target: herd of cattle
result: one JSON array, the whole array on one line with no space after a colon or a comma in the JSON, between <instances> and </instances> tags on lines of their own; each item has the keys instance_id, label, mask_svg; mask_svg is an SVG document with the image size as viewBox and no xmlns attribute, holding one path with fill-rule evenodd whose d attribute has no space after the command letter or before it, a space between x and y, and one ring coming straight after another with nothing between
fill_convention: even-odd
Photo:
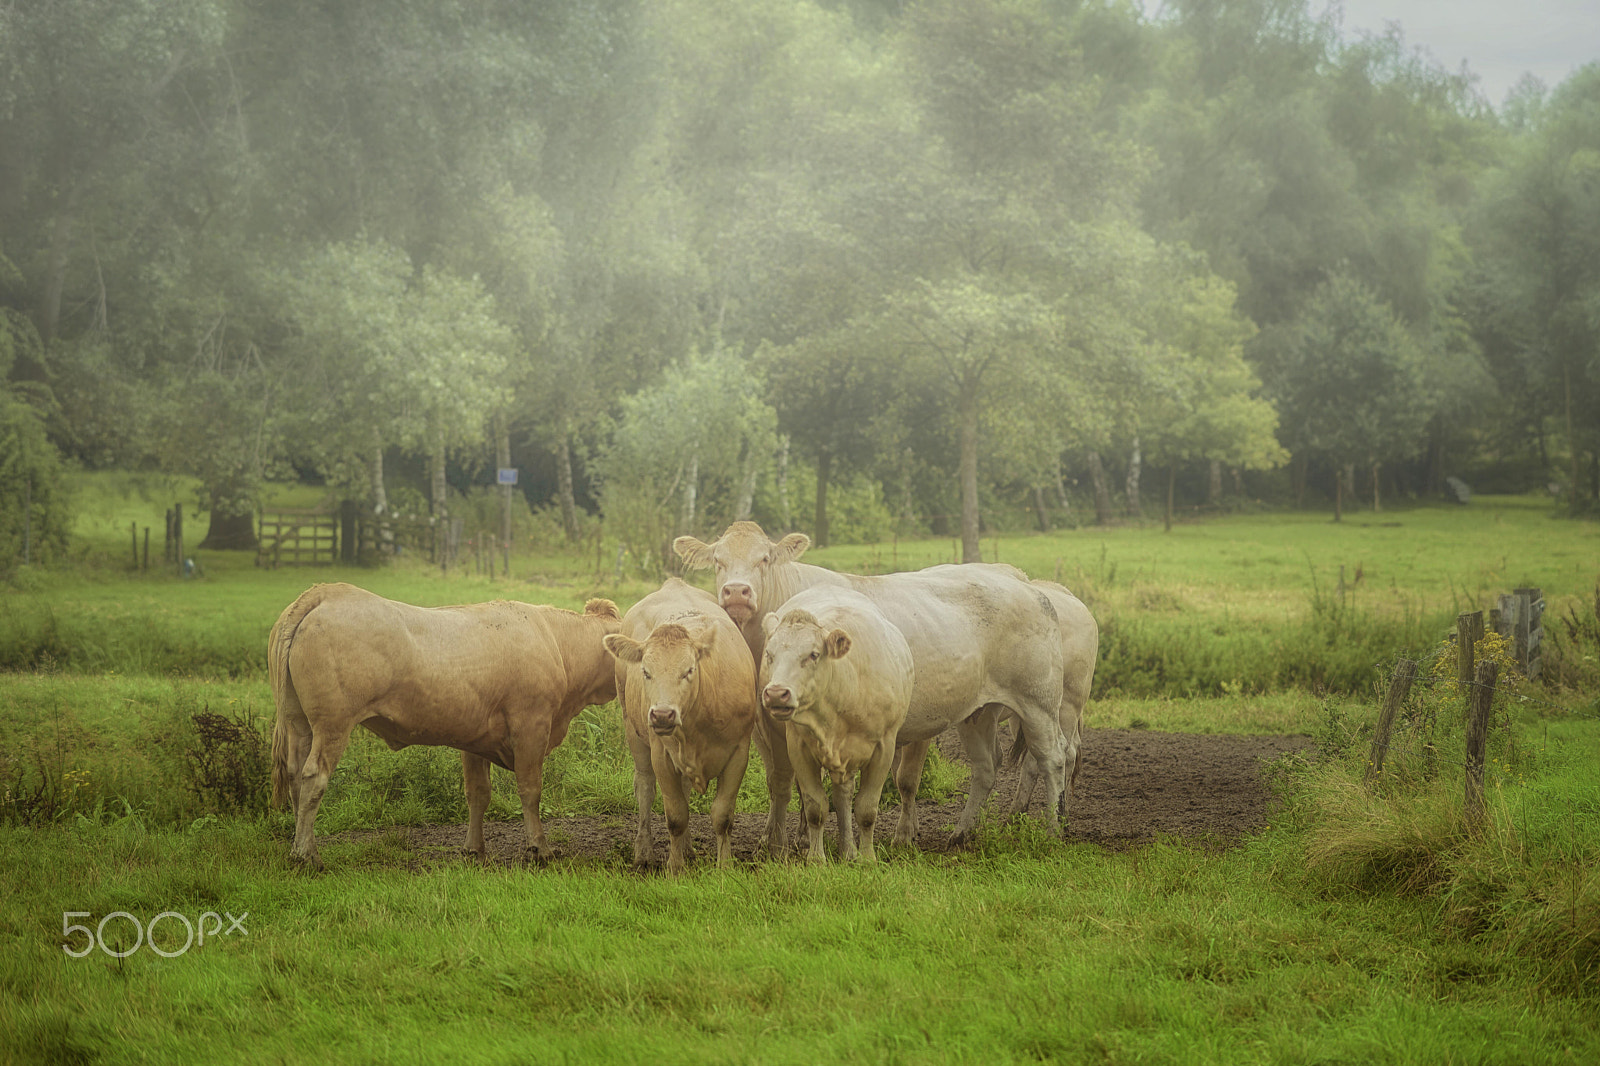
<instances>
[{"instance_id":1,"label":"herd of cattle","mask_svg":"<svg viewBox=\"0 0 1600 1066\"><path fill-rule=\"evenodd\" d=\"M1057 835L1077 771L1082 720L1098 649L1097 625L1083 604L1065 588L1000 564L960 564L879 576L852 576L798 562L810 539L795 533L774 542L753 522L737 522L712 544L681 536L673 547L688 568L716 570L716 596L673 578L621 615L611 600L590 599L582 613L508 601L426 609L392 601L347 584L316 584L282 612L269 637L269 671L277 710L273 741L273 803L291 799L297 824L290 859L319 868L313 823L328 782L358 724L396 749L417 743L460 749L469 814L466 848L483 856L490 762L516 773L530 855L543 859L551 853L540 815L543 764L584 706L621 701L639 811L634 863L653 863L652 807L659 787L670 838L667 869L680 873L688 857L688 794L718 782L711 815L719 865L730 864L733 809L753 738L765 766L769 800L765 846L773 858L787 851L790 792L799 785L811 860L823 860L824 774L831 782L841 856L873 860L878 796L892 771L901 803L894 841L912 843L917 827L916 795L929 745L947 728L958 728L972 769L967 803L955 830L956 844L969 837L996 778L999 720L1016 718L1021 777L1011 812L1024 811L1042 781L1045 819Z\"/></svg>"}]
</instances>

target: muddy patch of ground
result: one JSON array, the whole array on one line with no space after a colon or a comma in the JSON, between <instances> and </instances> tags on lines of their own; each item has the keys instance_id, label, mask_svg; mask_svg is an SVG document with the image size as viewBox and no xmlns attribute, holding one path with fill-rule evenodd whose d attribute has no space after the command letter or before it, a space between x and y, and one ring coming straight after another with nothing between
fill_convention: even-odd
<instances>
[{"instance_id":1,"label":"muddy patch of ground","mask_svg":"<svg viewBox=\"0 0 1600 1066\"><path fill-rule=\"evenodd\" d=\"M1262 771L1267 763L1285 753L1309 747L1308 737L1176 734L1136 730L1086 730L1080 774L1068 819L1067 840L1120 849L1148 842L1161 835L1229 841L1265 825L1273 800ZM547 818L545 827L561 861L621 863L631 857L635 818L631 813ZM466 828L463 823L339 834L329 840L357 840L404 833L410 866L459 861ZM964 795L943 803L920 803L918 843L923 852L947 851L949 834L964 804ZM485 837L489 860L498 864L521 863L524 840L521 820L485 823ZM732 844L737 859L757 860L765 823L765 812L737 813ZM1000 772L989 810L1005 811L1017 787L1017 769L1008 766ZM689 829L697 854L714 854L709 815L694 815ZM880 812L878 840L891 838L899 811L887 804ZM940 748L950 759L962 759L959 741L952 731L940 739ZM665 857L668 840L663 817L654 818L658 861ZM800 815L789 814L790 841L800 846L805 835ZM830 817L827 833L831 841L834 821Z\"/></svg>"}]
</instances>

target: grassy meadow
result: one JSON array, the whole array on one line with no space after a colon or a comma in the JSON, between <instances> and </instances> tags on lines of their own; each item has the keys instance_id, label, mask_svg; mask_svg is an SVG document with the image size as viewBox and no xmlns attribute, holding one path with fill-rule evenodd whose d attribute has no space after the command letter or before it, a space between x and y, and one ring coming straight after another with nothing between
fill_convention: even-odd
<instances>
[{"instance_id":1,"label":"grassy meadow","mask_svg":"<svg viewBox=\"0 0 1600 1066\"><path fill-rule=\"evenodd\" d=\"M464 819L458 759L442 749L389 749L358 731L318 818L328 872L315 876L288 867L289 816L264 809L271 694L264 677L265 637L278 612L313 580L344 580L421 605L508 597L575 607L594 594L628 605L655 586L654 575L614 570L614 547L575 553L523 544L509 580L403 562L383 569L257 570L248 554L197 552L201 577L130 570L129 522L154 529L183 484L84 476L73 566L15 574L0 601L0 1062L242 1061L688 1062L1528 1063L1600 1061L1600 525L1552 519L1545 502L1512 498L1352 515L1265 514L987 539L984 554L1064 582L1092 606L1103 632L1090 726L1224 733L1312 733L1321 755L1281 759L1270 775L1283 803L1267 829L1235 846L1169 839L1128 853L1044 840L1036 825L986 822L976 851L950 856L894 852L876 869L769 864L721 872L698 865L679 881L630 872L625 860L520 870L454 865L405 871L410 845L401 831L331 842L332 833ZM1434 668L1453 616L1523 584L1546 590L1549 687L1509 684L1497 707L1486 830L1461 826L1460 697ZM632 785L615 706L587 710L547 766L547 812L628 814ZM246 913L247 935L218 936L169 959L145 945L118 959L62 932L121 910L146 925L159 914ZM1423 659L1422 679L1402 717L1408 739L1377 789L1361 787L1377 691L1399 655ZM927 540L814 550L807 560L859 573L951 562L949 541ZM962 767L934 761L923 786L934 797L963 789ZM518 817L511 776L497 770L490 818ZM115 917L103 929L112 950L133 947L132 924ZM183 946L182 922L166 918L153 941L169 953ZM754 759L739 809L760 809L765 791ZM1418 759L1424 727L1443 770ZM316 503L314 490L292 489L285 505Z\"/></svg>"}]
</instances>

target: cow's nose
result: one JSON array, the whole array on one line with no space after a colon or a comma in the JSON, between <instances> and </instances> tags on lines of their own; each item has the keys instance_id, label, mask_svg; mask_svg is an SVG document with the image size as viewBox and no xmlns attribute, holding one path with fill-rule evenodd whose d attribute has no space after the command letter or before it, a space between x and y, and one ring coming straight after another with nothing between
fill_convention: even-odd
<instances>
[{"instance_id":1,"label":"cow's nose","mask_svg":"<svg viewBox=\"0 0 1600 1066\"><path fill-rule=\"evenodd\" d=\"M652 728L658 731L669 732L675 727L677 714L675 708L669 707L651 707L649 711L649 721Z\"/></svg>"},{"instance_id":2,"label":"cow's nose","mask_svg":"<svg viewBox=\"0 0 1600 1066\"><path fill-rule=\"evenodd\" d=\"M750 585L741 583L729 583L723 585L721 591L721 601L723 606L736 603L747 605L753 604L753 590Z\"/></svg>"},{"instance_id":3,"label":"cow's nose","mask_svg":"<svg viewBox=\"0 0 1600 1066\"><path fill-rule=\"evenodd\" d=\"M795 701L792 691L789 687L776 684L770 684L763 690L763 701L768 709L776 714L781 713L791 713L795 708Z\"/></svg>"}]
</instances>

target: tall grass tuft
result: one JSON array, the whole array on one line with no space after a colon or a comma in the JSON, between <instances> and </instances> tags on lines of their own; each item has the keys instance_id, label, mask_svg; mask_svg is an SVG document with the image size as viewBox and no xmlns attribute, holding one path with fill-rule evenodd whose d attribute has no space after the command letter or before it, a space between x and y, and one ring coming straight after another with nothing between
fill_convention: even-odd
<instances>
[{"instance_id":1,"label":"tall grass tuft","mask_svg":"<svg viewBox=\"0 0 1600 1066\"><path fill-rule=\"evenodd\" d=\"M1321 890L1418 896L1438 900L1441 927L1483 952L1512 953L1537 963L1545 986L1566 994L1593 988L1600 977L1600 783L1594 762L1600 719L1517 716L1520 681L1507 661L1501 668L1507 683L1497 697L1486 769L1488 815L1482 827L1468 826L1463 816L1463 698L1445 669L1423 674L1402 712L1380 778L1366 782L1374 713L1348 720L1348 708L1327 707L1313 731L1323 745L1320 759L1290 764L1285 817L1305 831L1303 877ZM1510 659L1506 643L1492 633L1477 647L1481 657Z\"/></svg>"}]
</instances>

